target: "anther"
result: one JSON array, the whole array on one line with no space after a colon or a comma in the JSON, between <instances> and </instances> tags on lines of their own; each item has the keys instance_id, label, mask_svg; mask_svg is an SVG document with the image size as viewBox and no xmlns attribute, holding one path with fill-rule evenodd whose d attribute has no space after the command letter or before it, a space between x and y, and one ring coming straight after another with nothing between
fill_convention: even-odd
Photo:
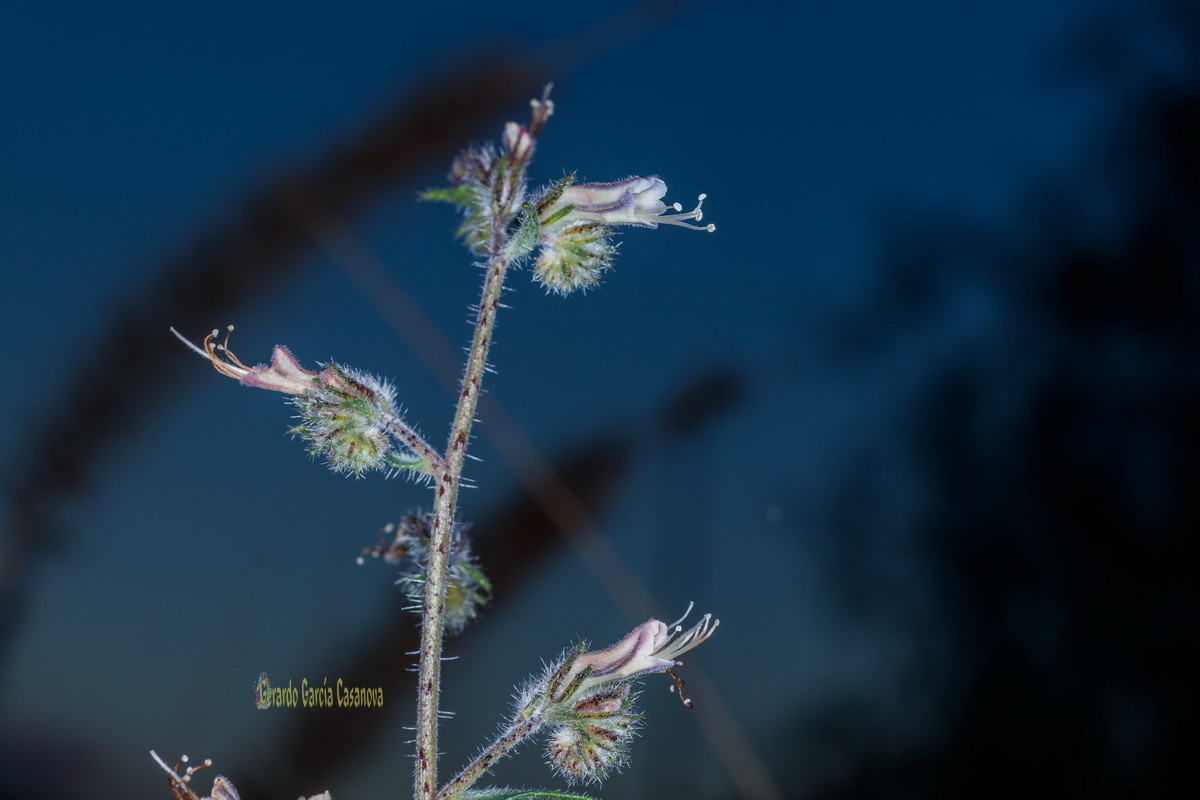
<instances>
[{"instance_id":1,"label":"anther","mask_svg":"<svg viewBox=\"0 0 1200 800\"><path fill-rule=\"evenodd\" d=\"M674 693L677 693L684 706L688 708L693 708L693 702L689 699L684 697L682 690L686 682L681 678L671 669L667 669L666 672L675 681L674 685L668 688Z\"/></svg>"}]
</instances>

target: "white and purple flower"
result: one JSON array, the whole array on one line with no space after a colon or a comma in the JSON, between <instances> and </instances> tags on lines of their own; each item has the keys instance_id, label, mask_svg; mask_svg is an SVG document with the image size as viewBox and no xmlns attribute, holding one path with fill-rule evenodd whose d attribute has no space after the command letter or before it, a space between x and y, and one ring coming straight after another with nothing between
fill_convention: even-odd
<instances>
[{"instance_id":1,"label":"white and purple flower","mask_svg":"<svg viewBox=\"0 0 1200 800\"><path fill-rule=\"evenodd\" d=\"M715 224L696 225L703 217L701 208L706 195L699 195L697 206L691 211L682 214L682 207L678 202L669 206L662 200L668 189L661 178L636 176L620 181L606 183L572 184L565 186L550 208L542 213L542 222L552 224L562 220L585 220L610 225L625 224L653 228L661 224L674 225L698 230L715 231ZM669 209L673 209L676 214L664 214Z\"/></svg>"}]
</instances>

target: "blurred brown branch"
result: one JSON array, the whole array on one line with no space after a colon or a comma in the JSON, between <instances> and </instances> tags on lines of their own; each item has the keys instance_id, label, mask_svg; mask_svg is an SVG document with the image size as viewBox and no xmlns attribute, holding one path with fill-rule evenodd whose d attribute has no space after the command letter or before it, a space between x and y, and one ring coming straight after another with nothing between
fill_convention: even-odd
<instances>
[{"instance_id":1,"label":"blurred brown branch","mask_svg":"<svg viewBox=\"0 0 1200 800\"><path fill-rule=\"evenodd\" d=\"M297 220L290 196L297 185L343 219L354 215L378 194L392 189L430 163L448 161L454 147L527 98L540 83L535 62L513 53L491 53L427 78L418 93L400 100L309 168L293 170L295 180L277 181L250 191L228 222L201 236L184 252L166 260L152 280L114 309L110 323L72 370L73 380L58 392L64 399L45 425L29 432L21 451L30 455L10 486L5 550L0 568L0 648L11 640L24 593L32 582L28 557L50 550L57 541L58 509L88 486L106 448L158 403L182 378L181 361L171 358L178 346L165 332L172 324L185 330L205 327L302 266L301 254L315 246L313 226L321 220Z\"/></svg>"}]
</instances>

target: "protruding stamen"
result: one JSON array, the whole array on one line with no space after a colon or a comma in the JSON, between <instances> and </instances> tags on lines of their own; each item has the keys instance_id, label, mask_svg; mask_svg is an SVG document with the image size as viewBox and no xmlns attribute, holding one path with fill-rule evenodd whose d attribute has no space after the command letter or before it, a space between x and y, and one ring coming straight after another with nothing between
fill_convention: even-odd
<instances>
[{"instance_id":1,"label":"protruding stamen","mask_svg":"<svg viewBox=\"0 0 1200 800\"><path fill-rule=\"evenodd\" d=\"M669 669L665 672L670 675L675 681L674 685L668 688L673 692L677 694L685 707L689 708L693 708L693 703L689 698L685 698L682 691L685 681L681 678L672 670Z\"/></svg>"},{"instance_id":2,"label":"protruding stamen","mask_svg":"<svg viewBox=\"0 0 1200 800\"><path fill-rule=\"evenodd\" d=\"M159 765L170 776L177 782L181 782L181 777L176 773L179 766L178 762L174 770L170 767L159 757L155 751L151 750L150 753L152 757Z\"/></svg>"},{"instance_id":3,"label":"protruding stamen","mask_svg":"<svg viewBox=\"0 0 1200 800\"><path fill-rule=\"evenodd\" d=\"M209 354L204 350L194 344L175 329L175 328L171 327L168 329L183 343L194 352L205 358L210 358Z\"/></svg>"},{"instance_id":4,"label":"protruding stamen","mask_svg":"<svg viewBox=\"0 0 1200 800\"><path fill-rule=\"evenodd\" d=\"M214 368L221 374L239 380L252 369L241 362L228 348L228 341L235 326L229 325L223 344L214 344L215 338L220 334L216 328L202 340L202 347L197 347L172 327L171 332L194 352L209 359ZM218 349L224 354L224 358L217 353Z\"/></svg>"},{"instance_id":5,"label":"protruding stamen","mask_svg":"<svg viewBox=\"0 0 1200 800\"><path fill-rule=\"evenodd\" d=\"M237 368L248 372L252 369L242 362L229 350L228 345L229 340L234 329L234 325L228 325L224 343L216 348L224 352L228 358Z\"/></svg>"},{"instance_id":6,"label":"protruding stamen","mask_svg":"<svg viewBox=\"0 0 1200 800\"><path fill-rule=\"evenodd\" d=\"M682 616L668 627L677 630L675 631L681 630L681 623L687 618L694 606L694 602L689 602L689 605Z\"/></svg>"},{"instance_id":7,"label":"protruding stamen","mask_svg":"<svg viewBox=\"0 0 1200 800\"><path fill-rule=\"evenodd\" d=\"M705 614L696 625L681 634L682 626L676 625L669 639L655 652L654 656L667 660L674 661L680 655L694 648L705 641L710 637L719 625L719 620L713 620L711 614Z\"/></svg>"},{"instance_id":8,"label":"protruding stamen","mask_svg":"<svg viewBox=\"0 0 1200 800\"><path fill-rule=\"evenodd\" d=\"M715 231L715 225L711 224L705 225L692 225L689 220L699 221L703 218L702 205L707 195L703 193L698 196L697 206L692 211L672 215L648 216L642 218L655 224L668 224L686 228L711 232ZM682 212L681 204L675 203L671 207L677 212Z\"/></svg>"}]
</instances>

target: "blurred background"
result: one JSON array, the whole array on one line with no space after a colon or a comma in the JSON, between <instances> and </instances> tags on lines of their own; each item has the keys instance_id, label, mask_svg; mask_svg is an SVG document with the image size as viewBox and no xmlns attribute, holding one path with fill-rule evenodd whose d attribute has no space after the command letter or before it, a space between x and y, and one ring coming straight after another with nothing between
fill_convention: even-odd
<instances>
[{"instance_id":1,"label":"blurred background","mask_svg":"<svg viewBox=\"0 0 1200 800\"><path fill-rule=\"evenodd\" d=\"M169 797L148 751L213 759L247 800L331 791L335 799L409 796L413 619L383 562L354 563L383 525L430 503L428 489L400 480L339 478L306 458L281 397L226 381L171 337L237 324L232 349L254 364L283 342L306 364L333 359L395 380L410 420L441 444L481 275L455 241L450 208L415 202L464 144L492 139L552 80L557 108L534 161L535 180L659 174L686 208L701 191L717 233L630 230L602 287L583 296L551 297L516 273L501 316L462 507L497 591L492 608L449 646L443 771L460 766L495 729L515 685L581 637L604 647L650 616L674 620L691 601L722 618L719 635L685 659L691 711L649 680L631 767L593 793L603 797L792 798L998 796L1164 797L1183 781L1197 740L1196 532L1200 524L1200 4L1124 0L952 2L522 4L213 3L28 4L4 10L0 36L5 121L0 127L4 490L0 508L0 794L33 798ZM385 687L384 709L255 709L252 689L263 671L276 686L302 681ZM562 787L530 745L494 770L498 785Z\"/></svg>"}]
</instances>

